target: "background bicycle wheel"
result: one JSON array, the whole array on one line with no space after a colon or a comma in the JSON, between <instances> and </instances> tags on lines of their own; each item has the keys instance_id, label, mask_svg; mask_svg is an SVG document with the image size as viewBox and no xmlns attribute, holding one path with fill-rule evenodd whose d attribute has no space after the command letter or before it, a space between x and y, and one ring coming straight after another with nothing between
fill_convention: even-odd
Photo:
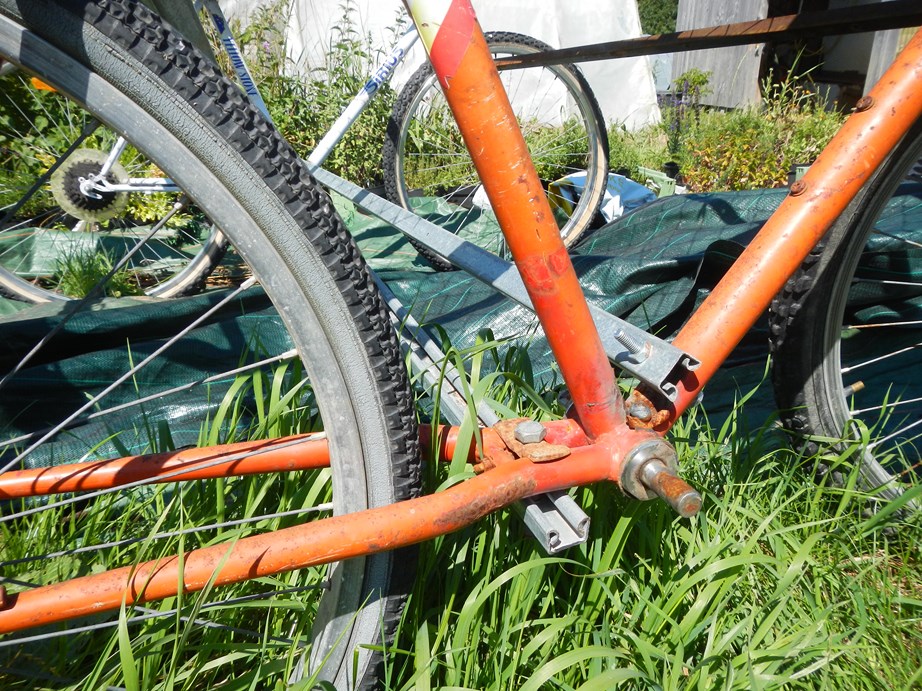
<instances>
[{"instance_id":1,"label":"background bicycle wheel","mask_svg":"<svg viewBox=\"0 0 922 691\"><path fill-rule=\"evenodd\" d=\"M173 297L201 291L206 277L222 256L226 241L201 211L192 204L171 215L172 206L181 198L176 192L103 193L81 190L81 182L100 175L104 165L111 165L106 182L127 186L155 182L164 175L154 163L130 146L106 163L119 138L78 104L57 92L38 78L6 62L0 80L0 144L4 151L5 164L0 175L0 291L7 296L32 303L84 297L96 281L115 268L117 276L106 284L109 296L142 295ZM128 253L133 253L119 270L118 266Z\"/></svg>"},{"instance_id":2,"label":"background bicycle wheel","mask_svg":"<svg viewBox=\"0 0 922 691\"><path fill-rule=\"evenodd\" d=\"M922 196L922 122L917 123L824 237L824 245L814 252L772 305L773 382L779 407L797 443L811 455L831 440L841 440L834 446L848 456L848 463L836 467L824 462L820 467L821 474L832 472L834 481L842 485L850 463L861 469L861 486L883 500L897 499L904 490L918 484L922 465L922 343L920 339L922 315L922 228L918 223Z\"/></svg>"},{"instance_id":3,"label":"background bicycle wheel","mask_svg":"<svg viewBox=\"0 0 922 691\"><path fill-rule=\"evenodd\" d=\"M391 201L501 256L509 256L501 232L433 69L427 64L420 67L400 93L387 126L387 134L382 155L386 197ZM500 72L500 76L561 231L565 245L571 247L595 221L608 182L608 141L604 119L591 89L576 65L558 65ZM548 45L527 36L506 32L489 32L485 36L494 57L527 54L551 49ZM452 264L418 243L413 244L437 270L450 270ZM580 176L579 185L562 179L575 175Z\"/></svg>"}]
</instances>

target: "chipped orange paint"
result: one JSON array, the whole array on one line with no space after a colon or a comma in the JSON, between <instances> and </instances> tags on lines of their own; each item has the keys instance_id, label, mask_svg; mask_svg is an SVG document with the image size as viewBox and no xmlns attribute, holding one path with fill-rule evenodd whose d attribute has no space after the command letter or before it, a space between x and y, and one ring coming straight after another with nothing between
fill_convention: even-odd
<instances>
[{"instance_id":1,"label":"chipped orange paint","mask_svg":"<svg viewBox=\"0 0 922 691\"><path fill-rule=\"evenodd\" d=\"M136 565L8 595L0 607L0 633L43 625L130 605L174 596L180 583L184 593L200 591L211 582L218 586L407 546L458 530L489 514L527 496L581 484L614 479L611 449L595 446L576 448L568 459L538 465L522 459L511 459L486 473L436 494L348 515L333 517L239 540L229 545L217 545Z\"/></svg>"},{"instance_id":2,"label":"chipped orange paint","mask_svg":"<svg viewBox=\"0 0 922 691\"><path fill-rule=\"evenodd\" d=\"M510 105L479 26L474 24L470 41L445 93L509 246L566 382L584 428L589 438L597 438L624 424L623 407L613 372L594 326L580 286Z\"/></svg>"},{"instance_id":3,"label":"chipped orange paint","mask_svg":"<svg viewBox=\"0 0 922 691\"><path fill-rule=\"evenodd\" d=\"M116 487L139 481L169 482L309 469L329 466L329 453L326 439L321 435L306 435L268 441L249 442L155 454L133 456L101 461L87 462L3 473L0 477L0 499L5 499L70 492L95 490ZM231 456L244 456L221 463L220 459Z\"/></svg>"},{"instance_id":4,"label":"chipped orange paint","mask_svg":"<svg viewBox=\"0 0 922 691\"><path fill-rule=\"evenodd\" d=\"M72 492L100 490L145 481L155 483L184 481L322 468L330 465L328 444L322 434L293 436L266 441L247 442L155 454L150 454L16 471L9 471L0 475L0 500ZM435 432L439 445L437 456L442 460L451 460L457 444L459 428L447 426L421 426L420 439L431 455ZM571 419L546 422L549 442L573 447L587 445L589 441L577 423ZM484 449L488 455L506 447L493 430L483 430ZM477 460L477 448L472 446L469 460ZM237 459L221 461L233 456Z\"/></svg>"}]
</instances>

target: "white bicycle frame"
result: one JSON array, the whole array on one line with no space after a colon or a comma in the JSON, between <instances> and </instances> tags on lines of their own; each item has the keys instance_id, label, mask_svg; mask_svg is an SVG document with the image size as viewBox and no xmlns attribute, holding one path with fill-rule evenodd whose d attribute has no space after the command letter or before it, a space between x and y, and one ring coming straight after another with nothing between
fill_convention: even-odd
<instances>
[{"instance_id":1,"label":"white bicycle frame","mask_svg":"<svg viewBox=\"0 0 922 691\"><path fill-rule=\"evenodd\" d=\"M418 38L418 34L411 22L410 27L400 38L391 52L354 97L318 143L313 151L305 160L311 172L315 171L329 155L348 130L364 111L383 85L387 84ZM231 62L241 86L251 101L269 121L273 122L267 106L258 89L237 42L230 29L227 19L216 0L195 0L195 10L205 9L211 19L223 48ZM133 178L122 184L107 182L106 175L125 147L125 141L120 136L98 175L81 183L81 191L88 196L97 196L101 193L130 192L176 192L180 190L167 178Z\"/></svg>"}]
</instances>

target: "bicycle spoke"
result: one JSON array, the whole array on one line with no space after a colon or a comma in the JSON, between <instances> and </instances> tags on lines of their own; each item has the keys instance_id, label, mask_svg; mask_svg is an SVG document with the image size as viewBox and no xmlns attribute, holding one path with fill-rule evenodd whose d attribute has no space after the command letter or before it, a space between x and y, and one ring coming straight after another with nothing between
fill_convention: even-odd
<instances>
[{"instance_id":1,"label":"bicycle spoke","mask_svg":"<svg viewBox=\"0 0 922 691\"><path fill-rule=\"evenodd\" d=\"M869 449L875 449L892 440L904 435L909 430L922 426L922 417L914 422L907 425L891 433L884 437L877 439L869 444Z\"/></svg>"},{"instance_id":2,"label":"bicycle spoke","mask_svg":"<svg viewBox=\"0 0 922 691\"><path fill-rule=\"evenodd\" d=\"M178 342L182 338L242 292L256 284L256 277L248 279L171 338L143 360L114 381L100 393L95 396L19 455L0 469L3 472L15 466L42 444L50 439L85 412L90 409L106 396Z\"/></svg>"},{"instance_id":3,"label":"bicycle spoke","mask_svg":"<svg viewBox=\"0 0 922 691\"><path fill-rule=\"evenodd\" d=\"M188 391L197 387L264 368L269 365L292 360L297 357L296 351L292 349L275 356L233 369L225 371L171 388L162 390L128 402L93 412L87 415L76 419L67 424L61 431L86 422L97 419L154 401L161 400L169 396ZM27 442L51 431L54 427L48 427L37 431L0 442L0 449L16 444Z\"/></svg>"},{"instance_id":4,"label":"bicycle spoke","mask_svg":"<svg viewBox=\"0 0 922 691\"><path fill-rule=\"evenodd\" d=\"M911 287L922 288L922 282L912 281L904 281L877 279L858 278L856 277L853 282L855 284L872 284L886 286L892 286Z\"/></svg>"},{"instance_id":5,"label":"bicycle spoke","mask_svg":"<svg viewBox=\"0 0 922 691\"><path fill-rule=\"evenodd\" d=\"M849 324L844 326L843 329L848 330L870 330L884 328L890 328L894 327L899 328L909 326L917 326L922 325L922 320L917 320L915 321L889 322L885 322L866 324Z\"/></svg>"},{"instance_id":6,"label":"bicycle spoke","mask_svg":"<svg viewBox=\"0 0 922 691\"><path fill-rule=\"evenodd\" d=\"M84 143L87 138L97 130L100 124L97 120L91 119L86 124L78 137L68 148L35 182L23 195L13 207L6 210L4 214L0 219L0 230L5 231L4 225L17 214L34 195L39 190L46 185L51 177L67 159L71 155Z\"/></svg>"},{"instance_id":7,"label":"bicycle spoke","mask_svg":"<svg viewBox=\"0 0 922 691\"><path fill-rule=\"evenodd\" d=\"M898 350L876 357L843 367L841 369L842 374L849 373L867 366L881 362L913 351L922 346L921 342L908 347L902 348Z\"/></svg>"},{"instance_id":8,"label":"bicycle spoke","mask_svg":"<svg viewBox=\"0 0 922 691\"><path fill-rule=\"evenodd\" d=\"M875 235L879 235L893 239L910 246L918 248L922 248L922 242L919 242L906 237L885 232L879 229L875 229L873 233Z\"/></svg>"},{"instance_id":9,"label":"bicycle spoke","mask_svg":"<svg viewBox=\"0 0 922 691\"><path fill-rule=\"evenodd\" d=\"M0 647L15 646L96 631L115 627L119 625L118 619L103 622L27 636L15 637L0 640ZM325 584L312 585L275 590L265 593L205 603L199 606L199 612L237 605L287 594L295 594L325 588ZM192 618L181 615L178 620L187 624L194 624L208 628L213 628L275 642L288 646L293 645L295 641L286 637L271 636L265 637L263 633L246 629L221 624L198 618ZM174 617L182 611L178 609L156 610L140 606L134 606L133 609L144 613L126 618L125 623L129 625L135 625L159 619Z\"/></svg>"},{"instance_id":10,"label":"bicycle spoke","mask_svg":"<svg viewBox=\"0 0 922 691\"><path fill-rule=\"evenodd\" d=\"M57 326L42 338L24 357L15 367L0 380L0 390L50 341L60 332L70 319L79 313L84 306L103 292L106 285L116 274L172 217L186 205L188 201L182 201L174 204L169 214L151 228L147 234L127 252L111 270L94 285L85 297L74 303L72 305Z\"/></svg>"},{"instance_id":11,"label":"bicycle spoke","mask_svg":"<svg viewBox=\"0 0 922 691\"><path fill-rule=\"evenodd\" d=\"M877 406L873 406L854 410L853 414L859 415L870 412L879 411L886 409L891 409L915 403L919 403L922 402L922 397L918 397L916 398L901 400L895 402L882 404Z\"/></svg>"},{"instance_id":12,"label":"bicycle spoke","mask_svg":"<svg viewBox=\"0 0 922 691\"><path fill-rule=\"evenodd\" d=\"M258 515L244 519L224 521L195 527L171 531L161 532L142 537L130 538L104 543L100 543L42 554L31 555L17 559L0 561L0 567L8 567L42 560L89 553L117 547L124 547L156 540L160 540L195 534L203 532L248 525L262 521L315 513L331 512L333 508L330 502L311 507Z\"/></svg>"}]
</instances>

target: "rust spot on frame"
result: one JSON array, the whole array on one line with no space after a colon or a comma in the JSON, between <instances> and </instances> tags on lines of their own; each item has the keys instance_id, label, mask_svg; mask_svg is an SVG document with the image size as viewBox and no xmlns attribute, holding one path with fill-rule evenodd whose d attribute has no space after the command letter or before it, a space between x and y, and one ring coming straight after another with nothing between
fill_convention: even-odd
<instances>
[{"instance_id":1,"label":"rust spot on frame","mask_svg":"<svg viewBox=\"0 0 922 691\"><path fill-rule=\"evenodd\" d=\"M519 267L526 285L530 285L535 293L539 295L550 295L556 292L556 281L567 272L570 262L566 248L562 248L549 255L535 255L524 259Z\"/></svg>"},{"instance_id":2,"label":"rust spot on frame","mask_svg":"<svg viewBox=\"0 0 922 691\"><path fill-rule=\"evenodd\" d=\"M516 501L533 493L538 488L535 478L516 475L503 482L493 486L486 492L475 497L469 502L440 516L434 523L439 529L446 528L451 531L469 525L492 512L510 505Z\"/></svg>"}]
</instances>

